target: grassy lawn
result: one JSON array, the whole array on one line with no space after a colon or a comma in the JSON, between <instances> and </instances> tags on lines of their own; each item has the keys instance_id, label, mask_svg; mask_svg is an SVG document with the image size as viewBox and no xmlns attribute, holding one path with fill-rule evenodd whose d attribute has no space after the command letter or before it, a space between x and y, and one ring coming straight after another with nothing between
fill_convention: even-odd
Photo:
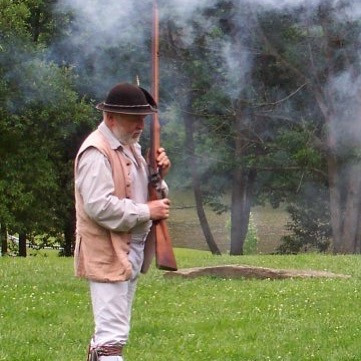
<instances>
[{"instance_id":1,"label":"grassy lawn","mask_svg":"<svg viewBox=\"0 0 361 361\"><path fill-rule=\"evenodd\" d=\"M226 361L307 360L340 361L361 360L360 335L361 316L359 311L361 304L361 258L357 256L306 255L292 256L279 256L261 255L237 257L224 256L214 257L207 252L180 248L175 251L180 268L233 263L279 268L324 270L352 275L351 279L263 280L229 280L207 277L190 280L182 279L165 279L162 272L153 268L148 275L141 277L134 307L133 327L129 344L125 352L126 360L148 361ZM49 254L48 258L40 256L21 259L6 257L0 259L0 360L13 361L84 361L88 342L93 326L87 284L74 278L72 274L72 259L59 258Z\"/></svg>"}]
</instances>

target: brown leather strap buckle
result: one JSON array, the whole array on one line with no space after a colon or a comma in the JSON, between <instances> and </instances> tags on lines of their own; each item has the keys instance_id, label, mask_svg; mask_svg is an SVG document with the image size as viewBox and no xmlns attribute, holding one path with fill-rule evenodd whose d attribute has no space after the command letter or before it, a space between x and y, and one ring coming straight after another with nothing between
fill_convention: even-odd
<instances>
[{"instance_id":1,"label":"brown leather strap buckle","mask_svg":"<svg viewBox=\"0 0 361 361\"><path fill-rule=\"evenodd\" d=\"M104 356L122 356L123 345L104 345L102 346L98 346L94 348L93 348L89 346L88 352L88 356L87 361L99 361L99 357Z\"/></svg>"}]
</instances>

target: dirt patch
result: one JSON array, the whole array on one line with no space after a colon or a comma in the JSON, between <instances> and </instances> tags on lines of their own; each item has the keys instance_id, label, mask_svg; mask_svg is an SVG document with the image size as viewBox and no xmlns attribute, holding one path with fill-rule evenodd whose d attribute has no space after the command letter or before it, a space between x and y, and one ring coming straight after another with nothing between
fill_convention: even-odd
<instances>
[{"instance_id":1,"label":"dirt patch","mask_svg":"<svg viewBox=\"0 0 361 361\"><path fill-rule=\"evenodd\" d=\"M178 277L187 278L195 278L205 276L212 277L216 277L228 279L246 278L263 279L276 279L299 278L341 278L346 279L351 277L350 275L336 274L331 272L310 270L277 269L268 268L243 265L223 265L221 266L205 267L182 269L172 272L165 272L163 277L170 278Z\"/></svg>"}]
</instances>

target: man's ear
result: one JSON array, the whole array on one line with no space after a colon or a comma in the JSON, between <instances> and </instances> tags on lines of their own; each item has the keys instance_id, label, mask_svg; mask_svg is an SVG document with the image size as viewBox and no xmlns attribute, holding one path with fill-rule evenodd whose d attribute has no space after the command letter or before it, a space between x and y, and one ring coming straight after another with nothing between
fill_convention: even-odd
<instances>
[{"instance_id":1,"label":"man's ear","mask_svg":"<svg viewBox=\"0 0 361 361\"><path fill-rule=\"evenodd\" d=\"M109 126L113 126L115 122L115 118L116 119L113 113L107 112L106 113L105 111L104 116L106 122Z\"/></svg>"}]
</instances>

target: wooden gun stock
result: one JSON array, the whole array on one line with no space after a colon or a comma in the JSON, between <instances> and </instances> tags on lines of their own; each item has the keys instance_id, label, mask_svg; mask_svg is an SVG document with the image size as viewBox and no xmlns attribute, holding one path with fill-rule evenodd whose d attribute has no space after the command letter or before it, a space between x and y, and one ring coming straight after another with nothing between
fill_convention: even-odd
<instances>
[{"instance_id":1,"label":"wooden gun stock","mask_svg":"<svg viewBox=\"0 0 361 361\"><path fill-rule=\"evenodd\" d=\"M167 226L166 222L163 220L158 222L154 225L155 229L155 249L156 265L158 269L172 271L177 271L177 266Z\"/></svg>"},{"instance_id":2,"label":"wooden gun stock","mask_svg":"<svg viewBox=\"0 0 361 361\"><path fill-rule=\"evenodd\" d=\"M170 271L177 271L177 265L167 224L165 220L153 221L152 231L155 242L155 252L156 266L158 269ZM150 200L154 200L159 199L157 192L153 184L151 182L149 185Z\"/></svg>"}]
</instances>

